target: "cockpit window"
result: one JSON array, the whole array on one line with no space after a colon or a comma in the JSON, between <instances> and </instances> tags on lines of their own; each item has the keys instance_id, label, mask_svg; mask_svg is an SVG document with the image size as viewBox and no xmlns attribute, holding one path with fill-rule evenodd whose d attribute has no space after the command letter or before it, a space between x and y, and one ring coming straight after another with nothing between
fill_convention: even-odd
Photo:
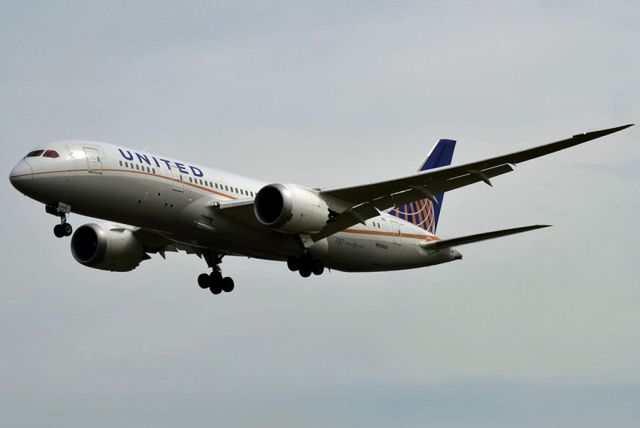
<instances>
[{"instance_id":1,"label":"cockpit window","mask_svg":"<svg viewBox=\"0 0 640 428\"><path fill-rule=\"evenodd\" d=\"M41 156L44 152L44 150L36 150L28 153L25 157L37 157Z\"/></svg>"},{"instance_id":2,"label":"cockpit window","mask_svg":"<svg viewBox=\"0 0 640 428\"><path fill-rule=\"evenodd\" d=\"M58 158L59 156L58 152L54 150L46 150L43 155L43 157L54 158Z\"/></svg>"}]
</instances>

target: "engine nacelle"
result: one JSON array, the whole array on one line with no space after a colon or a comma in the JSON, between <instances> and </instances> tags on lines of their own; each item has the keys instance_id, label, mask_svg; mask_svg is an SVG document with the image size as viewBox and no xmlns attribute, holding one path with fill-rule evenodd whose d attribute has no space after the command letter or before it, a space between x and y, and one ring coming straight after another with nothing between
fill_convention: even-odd
<instances>
[{"instance_id":1,"label":"engine nacelle","mask_svg":"<svg viewBox=\"0 0 640 428\"><path fill-rule=\"evenodd\" d=\"M330 213L327 203L318 196L317 192L300 186L289 184L271 184L262 188L256 195L254 206L255 215L259 222L268 227L285 232L296 233L311 233L320 231L328 222Z\"/></svg>"},{"instance_id":2,"label":"engine nacelle","mask_svg":"<svg viewBox=\"0 0 640 428\"><path fill-rule=\"evenodd\" d=\"M83 265L97 269L122 272L134 270L141 262L149 257L144 251L142 244L133 234L131 230L123 229L109 229L96 224L87 224L78 228L73 235L71 241L71 252L76 261Z\"/></svg>"}]
</instances>

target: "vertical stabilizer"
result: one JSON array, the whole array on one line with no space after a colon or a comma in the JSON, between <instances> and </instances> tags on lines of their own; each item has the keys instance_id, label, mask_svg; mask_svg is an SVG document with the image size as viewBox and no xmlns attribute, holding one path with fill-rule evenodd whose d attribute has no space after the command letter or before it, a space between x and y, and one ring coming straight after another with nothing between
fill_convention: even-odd
<instances>
[{"instance_id":1,"label":"vertical stabilizer","mask_svg":"<svg viewBox=\"0 0 640 428\"><path fill-rule=\"evenodd\" d=\"M443 203L444 193L435 194L436 204L427 199L412 202L393 209L388 213L414 224L432 233L436 232L438 221ZM455 147L457 141L446 139L441 139L434 145L429 154L419 168L418 172L437 168L450 165Z\"/></svg>"}]
</instances>

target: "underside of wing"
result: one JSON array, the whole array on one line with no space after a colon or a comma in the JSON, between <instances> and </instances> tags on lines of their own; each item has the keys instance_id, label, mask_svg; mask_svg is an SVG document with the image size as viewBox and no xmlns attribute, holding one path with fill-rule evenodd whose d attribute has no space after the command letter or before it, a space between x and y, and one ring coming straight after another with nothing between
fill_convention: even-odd
<instances>
[{"instance_id":1,"label":"underside of wing","mask_svg":"<svg viewBox=\"0 0 640 428\"><path fill-rule=\"evenodd\" d=\"M160 233L150 229L142 228L133 228L133 235L142 243L145 253L159 254L165 259L165 253L172 252L184 251L188 254L196 254L200 256L202 251L202 248L179 243L172 240Z\"/></svg>"},{"instance_id":2,"label":"underside of wing","mask_svg":"<svg viewBox=\"0 0 640 428\"><path fill-rule=\"evenodd\" d=\"M254 199L241 199L243 200L227 201L218 201L212 202L209 206L214 210L221 213L230 218L241 223L254 226L263 226L258 222L254 212Z\"/></svg>"}]
</instances>

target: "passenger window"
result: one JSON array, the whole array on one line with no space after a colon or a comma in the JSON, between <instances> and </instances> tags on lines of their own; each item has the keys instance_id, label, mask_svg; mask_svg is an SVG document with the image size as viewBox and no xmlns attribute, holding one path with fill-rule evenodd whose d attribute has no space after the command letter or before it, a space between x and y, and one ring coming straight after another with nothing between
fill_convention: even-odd
<instances>
[{"instance_id":1,"label":"passenger window","mask_svg":"<svg viewBox=\"0 0 640 428\"><path fill-rule=\"evenodd\" d=\"M125 167L128 168L129 166L128 162L125 161Z\"/></svg>"},{"instance_id":2,"label":"passenger window","mask_svg":"<svg viewBox=\"0 0 640 428\"><path fill-rule=\"evenodd\" d=\"M122 161L119 161L119 164L122 168L123 164Z\"/></svg>"},{"instance_id":3,"label":"passenger window","mask_svg":"<svg viewBox=\"0 0 640 428\"><path fill-rule=\"evenodd\" d=\"M37 157L41 156L44 152L44 150L36 150L28 153L25 157Z\"/></svg>"},{"instance_id":4,"label":"passenger window","mask_svg":"<svg viewBox=\"0 0 640 428\"><path fill-rule=\"evenodd\" d=\"M152 168L152 173L155 174L155 168Z\"/></svg>"}]
</instances>

